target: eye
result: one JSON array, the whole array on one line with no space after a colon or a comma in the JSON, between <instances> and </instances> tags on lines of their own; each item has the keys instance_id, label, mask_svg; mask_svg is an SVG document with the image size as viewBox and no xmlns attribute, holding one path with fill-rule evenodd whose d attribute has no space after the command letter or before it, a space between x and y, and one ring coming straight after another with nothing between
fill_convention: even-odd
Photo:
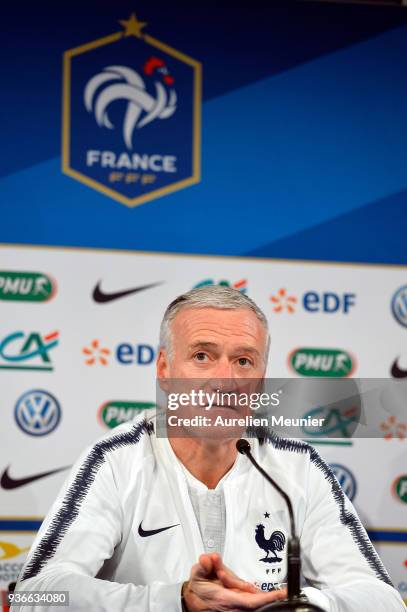
<instances>
[{"instance_id":1,"label":"eye","mask_svg":"<svg viewBox=\"0 0 407 612\"><path fill-rule=\"evenodd\" d=\"M206 353L202 352L199 352L194 355L194 359L198 361L202 362L206 361L207 356L208 357Z\"/></svg>"},{"instance_id":2,"label":"eye","mask_svg":"<svg viewBox=\"0 0 407 612\"><path fill-rule=\"evenodd\" d=\"M245 357L242 357L238 359L238 364L242 367L248 367L253 365L252 361Z\"/></svg>"}]
</instances>

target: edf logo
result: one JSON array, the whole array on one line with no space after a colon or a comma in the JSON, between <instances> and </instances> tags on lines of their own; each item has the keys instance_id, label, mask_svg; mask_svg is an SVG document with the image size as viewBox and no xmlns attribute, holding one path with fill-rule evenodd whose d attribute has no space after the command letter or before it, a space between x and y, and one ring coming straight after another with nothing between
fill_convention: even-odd
<instances>
[{"instance_id":1,"label":"edf logo","mask_svg":"<svg viewBox=\"0 0 407 612\"><path fill-rule=\"evenodd\" d=\"M339 313L348 314L350 310L356 303L356 293L347 293L339 294L332 292L319 293L315 291L307 291L303 297L303 306L306 311L310 312Z\"/></svg>"},{"instance_id":2,"label":"edf logo","mask_svg":"<svg viewBox=\"0 0 407 612\"><path fill-rule=\"evenodd\" d=\"M272 304L272 309L274 313L281 313L285 312L289 314L295 313L301 302L304 310L313 313L335 313L348 314L350 310L356 303L356 293L344 293L308 291L303 294L301 301L296 295L292 294L283 287L278 290L278 292L270 296L270 300Z\"/></svg>"}]
</instances>

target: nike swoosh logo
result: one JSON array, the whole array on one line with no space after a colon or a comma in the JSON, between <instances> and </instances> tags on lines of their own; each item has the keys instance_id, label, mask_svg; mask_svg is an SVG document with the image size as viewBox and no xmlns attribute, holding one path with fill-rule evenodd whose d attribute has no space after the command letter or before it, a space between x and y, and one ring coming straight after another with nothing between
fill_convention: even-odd
<instances>
[{"instance_id":1,"label":"nike swoosh logo","mask_svg":"<svg viewBox=\"0 0 407 612\"><path fill-rule=\"evenodd\" d=\"M15 479L9 475L9 470L10 466L7 466L2 475L0 481L0 487L6 490L10 490L18 488L28 484L42 478L55 474L68 469L71 466L64 467L57 469L33 475L23 478Z\"/></svg>"},{"instance_id":2,"label":"nike swoosh logo","mask_svg":"<svg viewBox=\"0 0 407 612\"><path fill-rule=\"evenodd\" d=\"M144 530L142 527L142 522L141 522L138 528L138 532L141 537L148 537L159 533L172 528L176 526L179 526L179 524L176 524L165 527L152 530Z\"/></svg>"},{"instance_id":3,"label":"nike swoosh logo","mask_svg":"<svg viewBox=\"0 0 407 612\"><path fill-rule=\"evenodd\" d=\"M398 366L398 362L399 356L394 362L391 369L391 373L392 377L399 378L406 378L407 376L407 370L402 369Z\"/></svg>"},{"instance_id":4,"label":"nike swoosh logo","mask_svg":"<svg viewBox=\"0 0 407 612\"><path fill-rule=\"evenodd\" d=\"M139 292L145 290L161 285L164 282L158 282L145 285L121 291L117 292L109 293L105 293L100 287L101 281L99 281L94 290L92 296L94 300L98 303L107 303Z\"/></svg>"}]
</instances>

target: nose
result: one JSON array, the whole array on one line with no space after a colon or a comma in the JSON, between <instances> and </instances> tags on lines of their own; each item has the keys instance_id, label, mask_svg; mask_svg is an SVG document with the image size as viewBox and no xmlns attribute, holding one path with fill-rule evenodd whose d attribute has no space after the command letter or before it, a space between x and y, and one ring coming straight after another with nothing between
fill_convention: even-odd
<instances>
[{"instance_id":1,"label":"nose","mask_svg":"<svg viewBox=\"0 0 407 612\"><path fill-rule=\"evenodd\" d=\"M213 373L215 377L221 380L225 379L229 379L233 378L233 369L232 364L227 357L219 359L216 365L215 370Z\"/></svg>"},{"instance_id":2,"label":"nose","mask_svg":"<svg viewBox=\"0 0 407 612\"><path fill-rule=\"evenodd\" d=\"M223 392L232 391L234 387L234 376L232 364L230 362L227 358L223 359L220 359L216 365L216 367L211 376L210 385L213 391L218 391L218 390Z\"/></svg>"}]
</instances>

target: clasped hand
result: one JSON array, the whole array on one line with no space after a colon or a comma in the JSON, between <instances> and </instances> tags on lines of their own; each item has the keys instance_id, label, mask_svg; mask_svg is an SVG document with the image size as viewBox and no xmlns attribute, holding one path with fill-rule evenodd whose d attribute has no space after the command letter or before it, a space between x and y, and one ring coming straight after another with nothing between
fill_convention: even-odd
<instances>
[{"instance_id":1,"label":"clasped hand","mask_svg":"<svg viewBox=\"0 0 407 612\"><path fill-rule=\"evenodd\" d=\"M199 562L192 567L189 581L184 584L183 593L188 612L242 612L256 609L267 604L284 599L287 595L286 589L267 592L261 591L252 584L241 579L237 576L227 567L223 563L219 554L213 553L211 554L202 554L199 558Z\"/></svg>"}]
</instances>

